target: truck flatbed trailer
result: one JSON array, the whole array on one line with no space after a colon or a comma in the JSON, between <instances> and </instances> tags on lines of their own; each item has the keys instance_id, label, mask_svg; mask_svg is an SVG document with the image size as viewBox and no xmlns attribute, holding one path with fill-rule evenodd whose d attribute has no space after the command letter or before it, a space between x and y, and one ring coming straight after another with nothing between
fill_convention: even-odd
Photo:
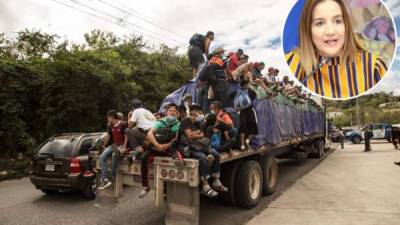
<instances>
[{"instance_id":1,"label":"truck flatbed trailer","mask_svg":"<svg viewBox=\"0 0 400 225\"><path fill-rule=\"evenodd\" d=\"M317 157L322 157L325 149L325 137L324 133L318 133L316 134L293 138L283 141L277 145L272 146L264 145L255 150L251 149L244 151L234 150L231 156L226 152L221 153L221 181L230 190L225 193L220 193L219 197L223 200L232 205L247 208L253 208L259 203L262 195L269 195L274 192L278 181L278 173L277 158L283 156L287 158L304 158L311 154ZM149 164L149 180L151 188L155 190L155 194L154 203L156 207L166 207L166 216L165 223L168 225L199 225L200 197L199 187L200 183L198 168L199 164L197 160L188 158L184 160L184 165L180 167L175 165L175 160L169 157L156 157L153 164ZM141 187L141 177L140 160L134 160L131 164L124 158L120 162L112 190L114 198L118 198L122 195L124 186ZM93 150L90 154L94 163L94 168L99 169L99 152Z\"/></svg>"}]
</instances>

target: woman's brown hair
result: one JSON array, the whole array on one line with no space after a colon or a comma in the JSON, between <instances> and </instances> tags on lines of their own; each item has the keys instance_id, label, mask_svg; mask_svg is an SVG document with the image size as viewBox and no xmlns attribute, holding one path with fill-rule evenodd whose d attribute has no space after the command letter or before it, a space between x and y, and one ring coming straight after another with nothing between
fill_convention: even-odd
<instances>
[{"instance_id":1,"label":"woman's brown hair","mask_svg":"<svg viewBox=\"0 0 400 225\"><path fill-rule=\"evenodd\" d=\"M316 5L322 2L327 1L335 1L340 7L342 12L343 20L345 27L345 39L342 51L340 57L347 61L353 61L358 51L363 49L359 43L353 31L353 28L350 21L350 17L346 7L342 0L306 0L302 12L300 20L299 33L299 47L295 50L300 56L301 61L301 65L307 75L311 74L312 70L317 67L318 61L317 57L317 53L312 40L311 33L311 29L313 17L313 11Z\"/></svg>"}]
</instances>

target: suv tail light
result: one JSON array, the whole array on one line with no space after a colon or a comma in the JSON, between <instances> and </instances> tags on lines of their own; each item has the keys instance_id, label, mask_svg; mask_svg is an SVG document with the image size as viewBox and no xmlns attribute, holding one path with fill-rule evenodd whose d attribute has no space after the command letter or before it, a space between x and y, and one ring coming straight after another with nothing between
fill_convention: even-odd
<instances>
[{"instance_id":1,"label":"suv tail light","mask_svg":"<svg viewBox=\"0 0 400 225\"><path fill-rule=\"evenodd\" d=\"M81 173L81 167L79 158L70 158L70 173L73 174L77 174Z\"/></svg>"}]
</instances>

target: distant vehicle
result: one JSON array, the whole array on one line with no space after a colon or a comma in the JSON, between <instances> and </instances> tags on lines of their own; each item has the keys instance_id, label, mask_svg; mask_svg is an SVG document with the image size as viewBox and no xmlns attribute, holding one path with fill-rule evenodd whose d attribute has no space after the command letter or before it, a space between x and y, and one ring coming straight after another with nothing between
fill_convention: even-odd
<instances>
[{"instance_id":1,"label":"distant vehicle","mask_svg":"<svg viewBox=\"0 0 400 225\"><path fill-rule=\"evenodd\" d=\"M390 125L383 123L375 123L377 124L372 124L372 129L373 135L372 139L387 139L389 142L390 134L390 129L387 129L391 126ZM353 144L360 144L364 138L363 136L363 132L358 130L352 130L345 133L346 140L350 140Z\"/></svg>"},{"instance_id":2,"label":"distant vehicle","mask_svg":"<svg viewBox=\"0 0 400 225\"><path fill-rule=\"evenodd\" d=\"M376 124L372 124L373 138L374 139L389 139L391 134L388 132L392 132L387 128L390 128L390 125L388 124L382 123L378 123Z\"/></svg>"},{"instance_id":3,"label":"distant vehicle","mask_svg":"<svg viewBox=\"0 0 400 225\"><path fill-rule=\"evenodd\" d=\"M345 138L345 139L350 141L354 144L360 144L362 142L363 138L362 132L357 130L352 130L347 132L346 131Z\"/></svg>"},{"instance_id":4,"label":"distant vehicle","mask_svg":"<svg viewBox=\"0 0 400 225\"><path fill-rule=\"evenodd\" d=\"M101 140L102 133L91 133L87 134L83 133L68 133L53 136L46 140L36 151L32 160L32 170L30 173L30 180L36 188L47 194L53 194L57 193L61 190L79 190L83 192L84 196L88 199L95 199L96 183L96 175L91 172L87 172L89 168L89 153L90 149L98 145L98 141Z\"/></svg>"}]
</instances>

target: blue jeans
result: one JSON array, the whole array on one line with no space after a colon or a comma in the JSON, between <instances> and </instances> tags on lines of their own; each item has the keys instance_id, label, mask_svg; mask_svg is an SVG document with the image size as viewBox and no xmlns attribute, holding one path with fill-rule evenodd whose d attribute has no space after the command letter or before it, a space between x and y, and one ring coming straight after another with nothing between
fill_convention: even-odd
<instances>
[{"instance_id":1,"label":"blue jeans","mask_svg":"<svg viewBox=\"0 0 400 225\"><path fill-rule=\"evenodd\" d=\"M209 106L208 93L209 85L207 84L199 84L197 88L197 104L199 104L202 108L203 113L206 114L207 114L209 110Z\"/></svg>"},{"instance_id":2,"label":"blue jeans","mask_svg":"<svg viewBox=\"0 0 400 225\"><path fill-rule=\"evenodd\" d=\"M216 150L212 149L210 153L214 156L214 160L209 171L208 167L207 156L204 152L200 151L192 151L192 155L191 153L192 158L199 160L199 171L201 180L203 181L209 178L210 176L210 172L212 177L219 178L220 174L220 155Z\"/></svg>"},{"instance_id":3,"label":"blue jeans","mask_svg":"<svg viewBox=\"0 0 400 225\"><path fill-rule=\"evenodd\" d=\"M110 145L101 153L100 158L101 177L103 180L106 179L110 178L109 175L107 159L110 157L112 157L111 171L111 174L114 178L115 176L119 161L119 154L114 153L112 145Z\"/></svg>"}]
</instances>

